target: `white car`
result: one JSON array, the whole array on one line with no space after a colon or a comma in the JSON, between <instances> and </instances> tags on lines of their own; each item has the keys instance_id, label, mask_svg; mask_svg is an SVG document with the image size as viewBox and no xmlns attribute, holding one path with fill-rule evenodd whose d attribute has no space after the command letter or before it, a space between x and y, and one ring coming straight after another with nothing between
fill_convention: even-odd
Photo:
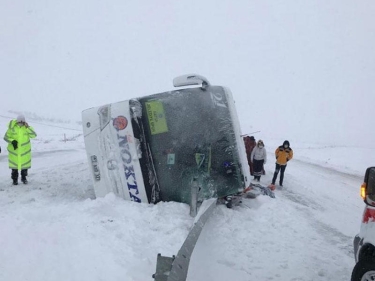
<instances>
[{"instance_id":1,"label":"white car","mask_svg":"<svg viewBox=\"0 0 375 281\"><path fill-rule=\"evenodd\" d=\"M354 238L354 249L356 265L353 270L351 280L354 281L362 281L375 280L375 167L369 167L366 171L364 181L361 187L361 195L366 205L363 215L360 231L358 235Z\"/></svg>"}]
</instances>

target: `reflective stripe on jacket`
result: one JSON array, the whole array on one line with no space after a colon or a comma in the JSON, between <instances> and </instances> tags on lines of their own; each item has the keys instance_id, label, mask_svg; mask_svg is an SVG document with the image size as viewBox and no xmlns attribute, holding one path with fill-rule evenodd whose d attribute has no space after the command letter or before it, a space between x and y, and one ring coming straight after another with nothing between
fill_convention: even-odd
<instances>
[{"instance_id":1,"label":"reflective stripe on jacket","mask_svg":"<svg viewBox=\"0 0 375 281\"><path fill-rule=\"evenodd\" d=\"M7 148L8 152L8 156L9 166L10 169L19 169L17 170L27 169L31 168L31 145L30 138L35 138L36 134L33 128L29 126L27 129L25 126L18 126L16 119L9 122L7 131L4 137L4 139L8 144ZM16 150L15 150L11 141L15 140L18 142L18 146Z\"/></svg>"},{"instance_id":2,"label":"reflective stripe on jacket","mask_svg":"<svg viewBox=\"0 0 375 281\"><path fill-rule=\"evenodd\" d=\"M275 153L276 159L276 163L282 165L286 165L287 163L287 161L291 160L293 157L293 151L290 147L286 148L282 147L284 146L280 146L276 149Z\"/></svg>"}]
</instances>

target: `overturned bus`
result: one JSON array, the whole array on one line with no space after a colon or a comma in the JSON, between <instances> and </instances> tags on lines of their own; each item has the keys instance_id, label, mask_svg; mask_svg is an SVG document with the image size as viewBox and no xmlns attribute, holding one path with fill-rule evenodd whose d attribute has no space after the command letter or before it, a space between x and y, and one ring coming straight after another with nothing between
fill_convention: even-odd
<instances>
[{"instance_id":1,"label":"overturned bus","mask_svg":"<svg viewBox=\"0 0 375 281\"><path fill-rule=\"evenodd\" d=\"M191 186L196 185L199 189L198 200L202 201L209 198L219 198L237 193L249 185L250 178L244 145L241 137L240 126L231 92L227 88L219 86L211 86L205 77L193 74L178 77L173 80L174 86L179 89L118 102L88 109L82 112L84 139L96 196L101 197L111 192L127 200L138 202L156 203L160 201L173 201L187 203L191 202Z\"/></svg>"}]
</instances>

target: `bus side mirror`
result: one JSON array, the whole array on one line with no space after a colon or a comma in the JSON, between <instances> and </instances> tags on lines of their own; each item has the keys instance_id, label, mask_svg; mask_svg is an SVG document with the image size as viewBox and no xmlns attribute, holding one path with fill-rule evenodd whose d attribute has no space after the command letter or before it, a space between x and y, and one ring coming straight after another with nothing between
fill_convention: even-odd
<instances>
[{"instance_id":1,"label":"bus side mirror","mask_svg":"<svg viewBox=\"0 0 375 281\"><path fill-rule=\"evenodd\" d=\"M361 196L364 200L367 205L375 207L375 167L368 167L365 174L364 182L361 187Z\"/></svg>"},{"instance_id":2,"label":"bus side mirror","mask_svg":"<svg viewBox=\"0 0 375 281\"><path fill-rule=\"evenodd\" d=\"M210 84L208 80L204 77L200 75L194 74L189 74L185 75L179 76L173 79L173 83L174 87L179 87L197 85L201 85L202 89L205 90Z\"/></svg>"}]
</instances>

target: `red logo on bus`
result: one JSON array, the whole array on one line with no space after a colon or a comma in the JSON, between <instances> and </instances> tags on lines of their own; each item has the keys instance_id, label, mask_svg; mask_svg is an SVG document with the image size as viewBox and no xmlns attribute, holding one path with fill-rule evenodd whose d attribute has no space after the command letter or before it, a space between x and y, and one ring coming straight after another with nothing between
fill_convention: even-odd
<instances>
[{"instance_id":1,"label":"red logo on bus","mask_svg":"<svg viewBox=\"0 0 375 281\"><path fill-rule=\"evenodd\" d=\"M122 116L119 116L113 119L113 125L115 129L119 131L119 130L123 130L127 127L128 123L128 121L126 117Z\"/></svg>"}]
</instances>

